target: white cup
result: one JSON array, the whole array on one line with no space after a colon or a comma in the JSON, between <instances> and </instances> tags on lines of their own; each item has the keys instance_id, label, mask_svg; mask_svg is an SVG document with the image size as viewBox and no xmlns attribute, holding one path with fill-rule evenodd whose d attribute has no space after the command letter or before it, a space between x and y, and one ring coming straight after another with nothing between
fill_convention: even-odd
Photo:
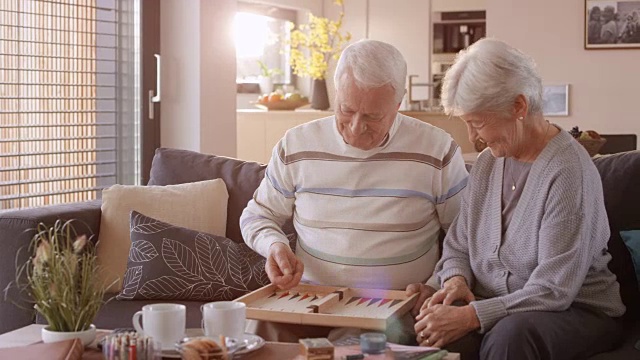
<instances>
[{"instance_id":1,"label":"white cup","mask_svg":"<svg viewBox=\"0 0 640 360\"><path fill-rule=\"evenodd\" d=\"M162 349L173 349L174 345L185 336L186 320L186 305L162 303L160 304L152 304L143 306L141 311L136 312L132 317L133 326L140 335L152 337L156 341L162 343ZM142 327L140 323L140 317L142 317Z\"/></svg>"},{"instance_id":2,"label":"white cup","mask_svg":"<svg viewBox=\"0 0 640 360\"><path fill-rule=\"evenodd\" d=\"M200 307L203 314L203 320L204 332L206 336L211 336L216 337L221 335L237 339L241 339L245 330L246 310L246 306L243 302L227 301L219 301L205 304Z\"/></svg>"}]
</instances>

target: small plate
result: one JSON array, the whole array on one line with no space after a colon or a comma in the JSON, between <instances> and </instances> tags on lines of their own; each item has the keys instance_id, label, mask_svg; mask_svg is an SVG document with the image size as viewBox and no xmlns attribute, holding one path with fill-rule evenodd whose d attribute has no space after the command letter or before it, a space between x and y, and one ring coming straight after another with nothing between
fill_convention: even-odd
<instances>
[{"instance_id":1,"label":"small plate","mask_svg":"<svg viewBox=\"0 0 640 360\"><path fill-rule=\"evenodd\" d=\"M240 348L234 353L239 355L252 352L259 349L265 345L265 341L262 337L252 334L246 333L239 339L239 344Z\"/></svg>"},{"instance_id":2,"label":"small plate","mask_svg":"<svg viewBox=\"0 0 640 360\"><path fill-rule=\"evenodd\" d=\"M181 359L181 355L177 350L173 349L163 349L161 352L161 354L162 358L179 359Z\"/></svg>"}]
</instances>

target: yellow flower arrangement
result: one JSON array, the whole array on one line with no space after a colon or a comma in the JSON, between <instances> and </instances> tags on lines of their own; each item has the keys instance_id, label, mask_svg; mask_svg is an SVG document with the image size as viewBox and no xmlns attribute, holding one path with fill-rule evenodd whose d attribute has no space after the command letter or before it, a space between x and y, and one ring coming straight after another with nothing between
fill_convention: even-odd
<instances>
[{"instance_id":1,"label":"yellow flower arrangement","mask_svg":"<svg viewBox=\"0 0 640 360\"><path fill-rule=\"evenodd\" d=\"M314 16L310 12L308 23L300 25L295 31L293 23L288 23L292 30L289 42L291 65L295 74L300 76L313 78L319 80L325 79L330 60L337 60L339 57L344 45L352 38L350 32L340 33L344 16L344 5L343 0L334 0L334 4L341 7L340 15L337 21L333 21L323 17Z\"/></svg>"}]
</instances>

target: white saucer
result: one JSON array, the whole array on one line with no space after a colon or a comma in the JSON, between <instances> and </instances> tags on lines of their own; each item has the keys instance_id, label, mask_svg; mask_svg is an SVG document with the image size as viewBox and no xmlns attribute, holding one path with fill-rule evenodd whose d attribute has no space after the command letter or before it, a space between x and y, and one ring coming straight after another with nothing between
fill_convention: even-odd
<instances>
[{"instance_id":1,"label":"white saucer","mask_svg":"<svg viewBox=\"0 0 640 360\"><path fill-rule=\"evenodd\" d=\"M265 340L260 336L248 333L245 333L241 338L237 340L239 345L243 347L242 348L232 353L235 355L240 355L252 352L259 349L265 345ZM176 358L180 359L181 357L180 353L175 349L169 348L167 349L162 349L161 354L163 358Z\"/></svg>"},{"instance_id":2,"label":"white saucer","mask_svg":"<svg viewBox=\"0 0 640 360\"><path fill-rule=\"evenodd\" d=\"M266 341L262 338L260 336L248 333L245 333L240 340L241 344L243 342L245 347L234 353L237 354L243 354L252 352L259 349L265 345Z\"/></svg>"},{"instance_id":3,"label":"white saucer","mask_svg":"<svg viewBox=\"0 0 640 360\"><path fill-rule=\"evenodd\" d=\"M181 355L177 350L173 349L162 349L161 352L161 357L164 358L170 358L181 359Z\"/></svg>"}]
</instances>

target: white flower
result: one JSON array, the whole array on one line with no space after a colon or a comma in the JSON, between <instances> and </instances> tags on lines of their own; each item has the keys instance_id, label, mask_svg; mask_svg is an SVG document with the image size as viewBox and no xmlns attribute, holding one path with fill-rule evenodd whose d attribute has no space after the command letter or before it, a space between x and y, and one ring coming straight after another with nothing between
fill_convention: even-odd
<instances>
[{"instance_id":1,"label":"white flower","mask_svg":"<svg viewBox=\"0 0 640 360\"><path fill-rule=\"evenodd\" d=\"M74 241L73 246L74 251L76 254L81 252L85 246L87 242L87 236L85 235L81 235Z\"/></svg>"},{"instance_id":2,"label":"white flower","mask_svg":"<svg viewBox=\"0 0 640 360\"><path fill-rule=\"evenodd\" d=\"M49 256L51 251L51 247L48 241L41 241L37 248L35 260L36 266L40 266L44 264L49 260Z\"/></svg>"}]
</instances>

